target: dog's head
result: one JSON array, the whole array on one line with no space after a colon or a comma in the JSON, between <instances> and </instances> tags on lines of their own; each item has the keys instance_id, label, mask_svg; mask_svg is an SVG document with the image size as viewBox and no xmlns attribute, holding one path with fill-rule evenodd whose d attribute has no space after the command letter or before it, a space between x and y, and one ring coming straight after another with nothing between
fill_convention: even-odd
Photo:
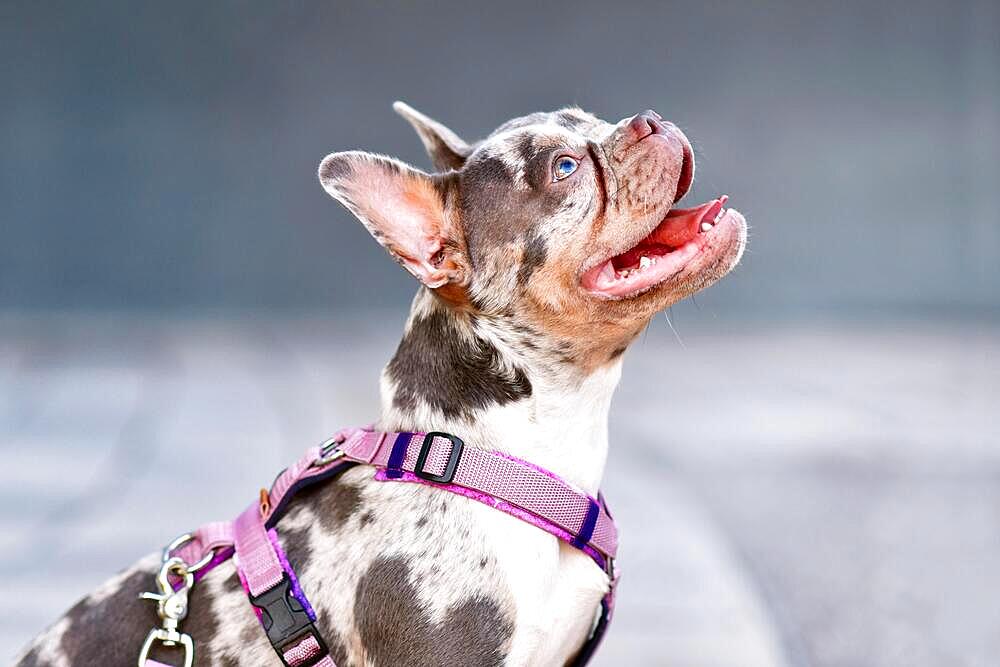
<instances>
[{"instance_id":1,"label":"dog's head","mask_svg":"<svg viewBox=\"0 0 1000 667\"><path fill-rule=\"evenodd\" d=\"M398 101L394 108L416 128L438 173L427 174L389 157L354 151L330 154L320 164L319 177L325 189L354 213L395 259L452 307L487 317L511 319L522 328L572 345L590 363L619 353L656 312L715 282L738 263L746 242L746 224L740 212L724 208L725 196L689 209L673 208L692 185L695 166L689 139L676 127L649 110L612 125L576 108L525 116L505 123L479 143L468 144L444 126Z\"/></svg>"}]
</instances>

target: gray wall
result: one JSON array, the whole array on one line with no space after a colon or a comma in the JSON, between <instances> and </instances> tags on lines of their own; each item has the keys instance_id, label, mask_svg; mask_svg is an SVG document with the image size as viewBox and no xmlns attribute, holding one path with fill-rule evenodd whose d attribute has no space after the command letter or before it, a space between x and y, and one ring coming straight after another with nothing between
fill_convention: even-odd
<instances>
[{"instance_id":1,"label":"gray wall","mask_svg":"<svg viewBox=\"0 0 1000 667\"><path fill-rule=\"evenodd\" d=\"M611 120L651 106L684 127L695 140L701 159L694 199L727 192L752 221L751 249L740 272L702 297L711 307L768 313L919 308L975 311L1000 307L1000 234L996 196L1000 179L1000 17L996 2L807 3L781 0L767 3L490 3L483 6L405 3L4 3L0 15L0 308L169 308L336 307L404 302L413 293L410 281L318 186L314 167L330 149L363 148L392 153L426 167L416 136L390 109L392 99L402 98L470 137L482 135L510 116L575 102Z\"/></svg>"}]
</instances>

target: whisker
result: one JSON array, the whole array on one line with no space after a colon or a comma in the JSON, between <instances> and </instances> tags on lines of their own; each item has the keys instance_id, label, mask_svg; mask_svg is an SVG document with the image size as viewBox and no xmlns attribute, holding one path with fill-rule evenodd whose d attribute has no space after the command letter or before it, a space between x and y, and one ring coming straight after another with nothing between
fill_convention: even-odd
<instances>
[{"instance_id":1,"label":"whisker","mask_svg":"<svg viewBox=\"0 0 1000 667\"><path fill-rule=\"evenodd\" d=\"M673 324L670 317L669 313L672 312L672 306L666 311L664 311L664 316L668 324L676 339L682 348L686 350L686 346L680 336Z\"/></svg>"}]
</instances>

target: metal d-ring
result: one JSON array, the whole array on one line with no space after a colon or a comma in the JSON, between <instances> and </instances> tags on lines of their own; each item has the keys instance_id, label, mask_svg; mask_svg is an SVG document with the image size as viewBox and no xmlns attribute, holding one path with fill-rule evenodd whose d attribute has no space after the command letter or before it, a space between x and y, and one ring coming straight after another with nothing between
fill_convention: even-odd
<instances>
[{"instance_id":1,"label":"metal d-ring","mask_svg":"<svg viewBox=\"0 0 1000 667\"><path fill-rule=\"evenodd\" d=\"M180 535L172 541L163 549L161 562L165 563L172 557L172 553L181 547L194 540L196 536L192 533L188 532ZM187 572L194 573L201 569L210 563L214 557L215 549L209 549L207 553L198 561L191 565L186 565Z\"/></svg>"}]
</instances>

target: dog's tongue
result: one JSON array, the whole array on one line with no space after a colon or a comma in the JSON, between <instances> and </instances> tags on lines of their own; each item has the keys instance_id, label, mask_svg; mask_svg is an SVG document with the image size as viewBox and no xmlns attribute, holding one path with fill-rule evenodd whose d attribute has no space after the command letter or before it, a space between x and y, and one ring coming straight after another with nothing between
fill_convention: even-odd
<instances>
[{"instance_id":1,"label":"dog's tongue","mask_svg":"<svg viewBox=\"0 0 1000 667\"><path fill-rule=\"evenodd\" d=\"M724 195L719 198L705 203L696 207L670 210L664 220L648 238L648 242L673 247L679 247L690 241L698 232L702 221L713 221L728 199L728 196Z\"/></svg>"}]
</instances>

